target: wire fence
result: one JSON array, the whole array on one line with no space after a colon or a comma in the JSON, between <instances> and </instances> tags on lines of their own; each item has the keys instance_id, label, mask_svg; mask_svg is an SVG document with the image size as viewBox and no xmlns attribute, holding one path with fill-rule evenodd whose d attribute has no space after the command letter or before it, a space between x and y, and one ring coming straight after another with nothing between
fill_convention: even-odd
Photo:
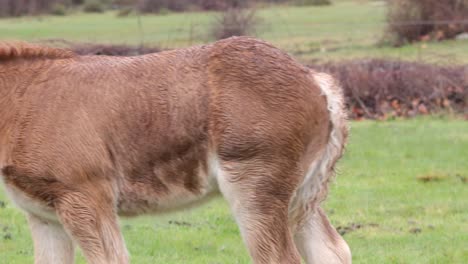
<instances>
[{"instance_id":1,"label":"wire fence","mask_svg":"<svg viewBox=\"0 0 468 264\"><path fill-rule=\"evenodd\" d=\"M257 10L261 23L250 34L270 42L305 61L322 60L336 60L369 57L387 57L405 60L424 61L446 64L466 64L468 60L468 42L462 40L467 35L459 35L460 40L441 43L432 41L409 44L402 47L393 47L385 42L386 29L390 26L413 28L413 27L434 25L451 27L461 25L468 29L468 19L452 20L419 20L396 22L389 22L385 20L386 7L382 5L373 5L367 4L363 11L352 10L348 12L344 7L328 9L316 8L312 9L288 7L273 5ZM205 13L173 13L169 15L146 15L134 14L127 17L111 17L104 15L109 21L102 20L102 27L97 21L93 24L80 22L60 24L60 30L50 30L51 34L46 33L46 27L42 25L35 27L32 22L28 34L34 39L54 39L61 38L72 41L84 42L129 44L143 46L155 46L161 49L169 49L207 43L214 41L213 26L220 13L209 12ZM0 38L14 39L23 33L15 33L14 23L3 23L0 19ZM38 17L38 24L53 19L46 17ZM59 32L73 32L60 35L54 33ZM224 25L227 30L231 30L230 25ZM17 26L18 29L24 30L25 26Z\"/></svg>"},{"instance_id":2,"label":"wire fence","mask_svg":"<svg viewBox=\"0 0 468 264\"><path fill-rule=\"evenodd\" d=\"M468 25L468 20L413 21L394 23L388 23L384 20L371 22L360 22L356 21L344 22L321 22L308 21L300 23L292 23L289 16L284 14L275 17L275 22L267 21L260 25L254 36L264 39L307 61L312 60L335 60L359 57L377 57L445 64L466 64L468 60L468 47L467 34L460 34L457 40L442 42L429 38L417 43L410 43L401 47L395 47L386 42L385 38L387 26L409 27L407 28L424 25ZM193 21L187 21L168 33L164 40L153 42L163 48L181 47L210 42L214 40L211 34L212 22L208 21L201 22ZM231 30L227 25L226 30ZM150 25L144 25L145 29Z\"/></svg>"}]
</instances>

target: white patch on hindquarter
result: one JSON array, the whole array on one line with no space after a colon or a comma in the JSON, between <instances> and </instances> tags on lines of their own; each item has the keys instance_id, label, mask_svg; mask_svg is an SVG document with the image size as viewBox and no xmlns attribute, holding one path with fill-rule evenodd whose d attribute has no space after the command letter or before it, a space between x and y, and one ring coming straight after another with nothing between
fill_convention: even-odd
<instances>
[{"instance_id":1,"label":"white patch on hindquarter","mask_svg":"<svg viewBox=\"0 0 468 264\"><path fill-rule=\"evenodd\" d=\"M229 171L233 169L231 166L226 164L222 165L217 155L212 154L209 162L210 173L216 177L220 192L221 192L224 198L228 203L231 211L239 228L241 235L242 239L247 246L249 245L248 238L249 230L249 223L250 219L247 217L258 214L255 212L249 211L248 206L244 206L248 203L243 203L241 199L249 197L248 196L247 190L241 188L243 187L233 182L229 181L230 176Z\"/></svg>"},{"instance_id":2,"label":"white patch on hindquarter","mask_svg":"<svg viewBox=\"0 0 468 264\"><path fill-rule=\"evenodd\" d=\"M0 185L2 185L6 191L7 196L20 208L25 211L37 215L35 216L41 217L46 220L51 220L49 221L58 222L57 217L53 209L49 208L43 203L39 201L33 199L26 194L15 187L7 184L4 181L4 175L1 174L1 170L5 164L0 159Z\"/></svg>"},{"instance_id":3,"label":"white patch on hindquarter","mask_svg":"<svg viewBox=\"0 0 468 264\"><path fill-rule=\"evenodd\" d=\"M289 213L293 224L300 224L308 214L313 213L314 206L317 206L326 195L328 182L334 173L333 168L335 163L342 154L346 139L347 130L348 130L346 122L347 118L344 108L344 100L341 88L336 84L334 80L330 75L323 73L315 73L311 72L310 75L315 83L317 83L327 100L328 107L332 128L328 143L325 148L318 153L317 158L310 165L302 183L296 192L291 202Z\"/></svg>"},{"instance_id":4,"label":"white patch on hindquarter","mask_svg":"<svg viewBox=\"0 0 468 264\"><path fill-rule=\"evenodd\" d=\"M295 242L304 259L307 264L323 263L332 264L352 264L352 258L350 248L340 235L334 230L323 212L316 211L314 215L309 215L308 218L295 235Z\"/></svg>"},{"instance_id":5,"label":"white patch on hindquarter","mask_svg":"<svg viewBox=\"0 0 468 264\"><path fill-rule=\"evenodd\" d=\"M57 223L51 223L38 218L33 215L29 215L28 220L34 244L34 253L35 263L42 263L55 264L70 263L74 263L74 244L61 225Z\"/></svg>"},{"instance_id":6,"label":"white patch on hindquarter","mask_svg":"<svg viewBox=\"0 0 468 264\"><path fill-rule=\"evenodd\" d=\"M41 219L46 220L53 222L58 222L58 219L54 209L49 207L42 202L35 200L29 196L25 193L13 186L6 184L4 184L5 189L8 196L17 206L26 212L33 214Z\"/></svg>"}]
</instances>

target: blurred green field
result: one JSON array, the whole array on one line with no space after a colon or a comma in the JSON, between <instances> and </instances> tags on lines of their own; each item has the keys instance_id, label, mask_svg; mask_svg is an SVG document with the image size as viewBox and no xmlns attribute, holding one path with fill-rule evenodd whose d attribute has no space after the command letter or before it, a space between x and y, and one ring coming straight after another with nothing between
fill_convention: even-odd
<instances>
[{"instance_id":1,"label":"blurred green field","mask_svg":"<svg viewBox=\"0 0 468 264\"><path fill-rule=\"evenodd\" d=\"M377 122L352 122L351 140L344 158L339 166L339 176L333 184L325 207L335 227L348 232L343 236L349 243L353 253L354 263L422 263L437 263L464 264L468 258L468 192L466 183L468 176L468 122L460 120L449 120L430 118L424 119ZM235 224L224 201L218 199L200 208L174 214L122 220L122 228L134 263L250 263ZM0 263L32 263L33 250L28 228L23 215L6 198L0 190L0 200L6 204L0 207ZM85 263L81 257L79 263Z\"/></svg>"},{"instance_id":2,"label":"blurred green field","mask_svg":"<svg viewBox=\"0 0 468 264\"><path fill-rule=\"evenodd\" d=\"M262 21L258 31L258 36L290 52L304 61L317 60L338 60L356 58L378 57L446 64L468 64L468 41L450 41L408 45L398 48L376 45L381 40L385 27L385 19L386 7L382 1L354 0L338 0L331 6L317 7L269 6L258 11ZM103 14L90 14L76 13L62 17L47 16L6 19L0 19L0 39L16 39L34 41L49 39L63 39L82 42L138 44L144 43L165 48L183 47L213 41L210 35L211 23L215 18L216 12L172 13L161 15L153 15L118 17L114 11Z\"/></svg>"}]
</instances>

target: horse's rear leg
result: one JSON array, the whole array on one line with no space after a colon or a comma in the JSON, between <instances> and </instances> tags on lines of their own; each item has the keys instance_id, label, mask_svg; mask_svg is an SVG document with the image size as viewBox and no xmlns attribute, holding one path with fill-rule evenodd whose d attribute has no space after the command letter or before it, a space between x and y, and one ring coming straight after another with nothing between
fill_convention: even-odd
<instances>
[{"instance_id":1,"label":"horse's rear leg","mask_svg":"<svg viewBox=\"0 0 468 264\"><path fill-rule=\"evenodd\" d=\"M315 212L310 212L305 221L301 226L299 226L295 234L295 239L297 247L307 264L351 264L351 253L347 244L330 223L323 209L319 207Z\"/></svg>"},{"instance_id":2,"label":"horse's rear leg","mask_svg":"<svg viewBox=\"0 0 468 264\"><path fill-rule=\"evenodd\" d=\"M32 214L28 214L28 220L34 244L34 258L36 264L64 264L62 263L70 264L74 263L74 246L72 241L61 225L58 223L42 219Z\"/></svg>"},{"instance_id":3,"label":"horse's rear leg","mask_svg":"<svg viewBox=\"0 0 468 264\"><path fill-rule=\"evenodd\" d=\"M57 213L61 222L65 228L79 245L88 263L93 264L105 264L109 263L122 264L128 263L128 254L121 234L119 228L117 218L112 200L104 198L106 196L94 196L88 193L73 192L65 194L59 198L56 207Z\"/></svg>"},{"instance_id":4,"label":"horse's rear leg","mask_svg":"<svg viewBox=\"0 0 468 264\"><path fill-rule=\"evenodd\" d=\"M230 164L227 169L222 169L218 175L219 183L221 191L229 203L254 264L268 264L272 263L279 264L300 264L300 257L294 243L288 223L288 205L292 189L286 185L282 184L283 178L272 170L267 170L267 165L261 164L254 165L254 168L249 168L250 165Z\"/></svg>"}]
</instances>

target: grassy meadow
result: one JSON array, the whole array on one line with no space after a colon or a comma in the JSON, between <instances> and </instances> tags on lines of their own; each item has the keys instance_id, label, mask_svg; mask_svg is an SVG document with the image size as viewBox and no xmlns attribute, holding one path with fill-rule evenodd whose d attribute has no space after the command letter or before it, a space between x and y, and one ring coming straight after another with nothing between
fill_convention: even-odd
<instances>
[{"instance_id":1,"label":"grassy meadow","mask_svg":"<svg viewBox=\"0 0 468 264\"><path fill-rule=\"evenodd\" d=\"M468 176L468 122L455 118L428 117L406 120L352 122L350 142L346 153L339 166L339 176L332 185L329 197L324 205L334 226L343 233L352 250L354 263L431 263L468 263L468 191L466 183ZM357 58L378 57L446 64L468 64L468 41L431 42L408 45L397 48L377 45L385 27L385 7L381 1L354 0L336 0L332 6L312 7L269 6L258 11L263 21L258 36L286 50L305 62L313 60L339 60ZM133 263L193 263L197 264L238 263L249 263L248 255L226 204L222 199L216 199L202 207L177 213L122 220L121 225ZM63 17L46 16L0 19L0 40L15 39L31 41L58 39L80 42L138 44L144 43L164 48L183 47L212 41L208 34L215 13L198 12L192 13L117 17L116 12L107 12L103 14L85 14L77 12ZM0 187L0 264L33 263L33 249L28 227L23 215L8 199ZM85 262L78 252L80 264Z\"/></svg>"},{"instance_id":2,"label":"grassy meadow","mask_svg":"<svg viewBox=\"0 0 468 264\"><path fill-rule=\"evenodd\" d=\"M382 38L385 27L386 8L382 1L352 0L336 0L332 6L318 7L268 6L257 11L261 20L258 30L258 36L288 51L304 61L318 60L337 60L368 57L378 57L448 64L461 64L468 63L468 41L460 41L432 42L408 45L397 48L383 45L377 45ZM215 12L172 13L157 15L118 17L116 12L108 12L104 14L86 14L75 12L63 17L49 16L0 19L0 39L15 39L33 41L48 39L65 39L71 41L103 43L146 44L166 48L182 47L213 41L209 33L216 16Z\"/></svg>"},{"instance_id":3,"label":"grassy meadow","mask_svg":"<svg viewBox=\"0 0 468 264\"><path fill-rule=\"evenodd\" d=\"M339 165L339 176L333 184L325 207L335 227L342 231L352 250L354 263L434 263L465 263L468 258L468 192L466 183L468 176L468 122L459 120L432 119L422 119L378 122L352 122L351 139L344 158ZM224 200L217 199L199 208L173 214L122 220L122 229L134 263L193 263L198 264L233 263L249 263L249 259L234 221ZM32 263L32 243L24 215L6 199L4 193L0 191L0 245L0 263ZM81 257L79 263L85 263Z\"/></svg>"}]
</instances>

